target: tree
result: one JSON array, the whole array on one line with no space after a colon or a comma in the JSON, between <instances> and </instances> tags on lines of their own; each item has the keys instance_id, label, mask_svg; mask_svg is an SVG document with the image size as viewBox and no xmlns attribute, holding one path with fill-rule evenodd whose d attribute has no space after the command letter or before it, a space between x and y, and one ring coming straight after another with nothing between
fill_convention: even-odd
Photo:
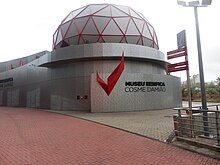
<instances>
[{"instance_id":1,"label":"tree","mask_svg":"<svg viewBox=\"0 0 220 165\"><path fill-rule=\"evenodd\" d=\"M216 77L218 78L216 80L218 85L220 85L220 77Z\"/></svg>"}]
</instances>

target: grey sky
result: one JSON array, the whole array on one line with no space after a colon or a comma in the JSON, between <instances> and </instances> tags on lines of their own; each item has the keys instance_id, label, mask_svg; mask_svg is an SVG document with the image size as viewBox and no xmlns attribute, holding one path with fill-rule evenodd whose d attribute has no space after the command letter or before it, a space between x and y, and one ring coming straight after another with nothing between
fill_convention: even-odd
<instances>
[{"instance_id":1,"label":"grey sky","mask_svg":"<svg viewBox=\"0 0 220 165\"><path fill-rule=\"evenodd\" d=\"M164 53L171 50L176 49L176 34L181 30L186 29L188 46L189 50L190 74L199 74L198 65L195 26L193 8L185 8L177 5L176 0L104 0L88 0L84 1L76 0L39 0L35 1L25 0L8 0L1 2L0 8L0 18L1 22L0 35L1 36L0 43L0 62L29 55L40 51L47 50L51 51L52 47L52 36L61 21L70 11L91 3L110 3L129 6L145 15L145 16L154 27L158 37L160 50ZM217 17L220 16L220 0L213 0L212 5L206 8L199 8L199 19L203 58L204 65L205 81L215 80L217 76L220 76L220 31L219 33L220 25ZM185 80L185 72L179 72L172 75L181 76L182 80Z\"/></svg>"}]
</instances>

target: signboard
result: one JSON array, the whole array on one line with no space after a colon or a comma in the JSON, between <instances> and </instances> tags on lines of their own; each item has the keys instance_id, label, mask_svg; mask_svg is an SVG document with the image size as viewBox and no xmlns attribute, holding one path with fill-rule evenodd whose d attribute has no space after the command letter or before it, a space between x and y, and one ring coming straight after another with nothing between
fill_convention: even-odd
<instances>
[{"instance_id":1,"label":"signboard","mask_svg":"<svg viewBox=\"0 0 220 165\"><path fill-rule=\"evenodd\" d=\"M183 30L177 34L177 45L178 49L180 49L184 47L186 47L186 32L187 31Z\"/></svg>"}]
</instances>

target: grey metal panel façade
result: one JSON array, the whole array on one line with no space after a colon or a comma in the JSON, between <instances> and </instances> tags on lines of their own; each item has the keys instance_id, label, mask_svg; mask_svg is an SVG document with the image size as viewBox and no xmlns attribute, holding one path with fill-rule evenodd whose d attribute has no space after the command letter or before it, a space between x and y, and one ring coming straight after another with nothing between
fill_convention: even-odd
<instances>
[{"instance_id":1,"label":"grey metal panel fa\u00e7ade","mask_svg":"<svg viewBox=\"0 0 220 165\"><path fill-rule=\"evenodd\" d=\"M165 67L166 63L166 62L164 54L158 50L144 46L138 45L129 44L121 43L92 43L94 44L74 45L55 50L51 52L51 58L48 58L48 62L46 59L45 61L40 63L39 65L42 66L47 66L52 63L56 63L62 61L72 60L72 61L82 59L102 58L102 59L106 57L121 57L123 51L125 56L125 57L130 58L149 61L163 64Z\"/></svg>"},{"instance_id":2,"label":"grey metal panel fa\u00e7ade","mask_svg":"<svg viewBox=\"0 0 220 165\"><path fill-rule=\"evenodd\" d=\"M109 97L101 87L96 81L96 74L92 74L91 79L91 112L109 112L130 111L137 111L159 109L163 109L177 107L181 106L181 85L180 78L172 76L153 74L133 74L123 73L120 78L112 92ZM139 82L143 83L150 82L157 82L164 83L164 86L160 87L149 86L145 85L141 86L135 85L130 86L126 86L126 82ZM100 74L105 80L110 75L106 74Z\"/></svg>"},{"instance_id":3,"label":"grey metal panel fa\u00e7ade","mask_svg":"<svg viewBox=\"0 0 220 165\"><path fill-rule=\"evenodd\" d=\"M17 106L63 110L70 110L87 111L98 112L121 111L135 111L151 109L160 109L178 106L181 104L180 95L180 79L166 75L166 61L163 53L155 49L139 45L112 43L93 43L95 44L76 45L58 49L51 52L47 52L43 55L22 66L0 73L0 80L4 80L10 78L14 81L0 84L0 105ZM109 76L119 64L123 50L125 58L125 69L120 80L129 81L164 81L168 92L162 93L144 93L125 93L121 89L125 84L119 81L116 85L111 95L108 98L96 81L96 71L105 78ZM136 99L137 103L129 104ZM172 90L170 87L176 87ZM149 102L145 100L150 100Z\"/></svg>"}]
</instances>

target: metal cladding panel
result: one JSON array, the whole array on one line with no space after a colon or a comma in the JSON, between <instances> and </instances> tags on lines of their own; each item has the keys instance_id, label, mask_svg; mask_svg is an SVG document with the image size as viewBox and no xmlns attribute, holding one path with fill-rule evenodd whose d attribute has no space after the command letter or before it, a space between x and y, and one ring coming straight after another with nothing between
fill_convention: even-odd
<instances>
[{"instance_id":1,"label":"metal cladding panel","mask_svg":"<svg viewBox=\"0 0 220 165\"><path fill-rule=\"evenodd\" d=\"M90 108L90 101L88 98L90 98L90 85L89 87L90 81L90 77L78 77L74 78L68 78L68 82L67 79L61 79L53 80L51 83L51 93L50 97L51 101L51 106L50 104L51 109L62 110L89 110ZM80 97L78 100L78 96ZM86 99L85 97L86 95L87 97Z\"/></svg>"},{"instance_id":2,"label":"metal cladding panel","mask_svg":"<svg viewBox=\"0 0 220 165\"><path fill-rule=\"evenodd\" d=\"M93 73L96 73L97 71L101 73L111 73L118 64L118 60L95 60L93 61L85 61L73 62L65 64L60 65L56 67L50 69L51 73L51 80L62 79L74 78L81 77L85 77L89 76ZM149 62L137 61L131 61L127 60L126 62L125 60L126 66L125 74L126 73L139 73L152 74L150 73L157 74L165 74L164 68L161 66L156 65L158 64L153 64Z\"/></svg>"},{"instance_id":3,"label":"metal cladding panel","mask_svg":"<svg viewBox=\"0 0 220 165\"><path fill-rule=\"evenodd\" d=\"M13 86L11 86L0 88L0 105L17 106L24 106L36 108L42 108L62 110L73 110L88 111L92 108L93 111L119 111L146 110L142 108L150 108L155 109L159 107L167 107L179 104L179 83L175 83L180 79L170 78L165 75L165 70L164 66L154 61L159 61L163 64L166 64L163 53L155 49L137 45L128 44L100 43L91 44L72 46L57 50L40 57L25 65L0 74L0 79L13 78ZM173 93L167 93L170 97L164 96L163 92L160 97L155 93L145 94L147 93L140 93L137 97L136 95L128 92L125 98L123 92L114 94L118 88L120 91L120 80L124 79L129 81L138 80L151 81L159 79L159 78L168 84L170 84L178 90ZM101 77L105 80L110 74L117 67L123 51L125 55L125 69L122 76L109 97L106 96L97 84L89 84L95 81L91 80L91 75L96 75L96 72L100 73ZM135 99L139 101L140 107L137 107L137 103L131 104ZM38 66L41 64L48 64L48 68ZM91 92L91 87L96 89L97 93ZM151 98L161 100L158 102L154 102ZM98 106L104 109L93 109ZM173 99L178 97L177 102ZM168 91L172 90L167 86ZM111 101L107 99L111 97ZM124 87L122 82L121 87ZM97 100L104 100L100 102ZM149 102L145 100L152 100Z\"/></svg>"},{"instance_id":4,"label":"metal cladding panel","mask_svg":"<svg viewBox=\"0 0 220 165\"><path fill-rule=\"evenodd\" d=\"M18 89L13 89L12 92L12 102L11 100L12 106L19 106L19 96L20 98L19 94L20 90Z\"/></svg>"},{"instance_id":5,"label":"metal cladding panel","mask_svg":"<svg viewBox=\"0 0 220 165\"><path fill-rule=\"evenodd\" d=\"M182 103L181 98L181 86L180 79L175 77L166 75L146 74L129 74L123 73L120 78L109 97L97 82L96 79L96 74L92 74L91 79L91 112L109 112L130 111L138 111L147 110L160 109L171 108L181 106ZM135 89L140 89L142 86L126 86L124 82L163 82L165 85L162 91L157 90L152 86L143 86L146 89L144 90L135 91ZM105 81L110 74L100 74Z\"/></svg>"},{"instance_id":6,"label":"metal cladding panel","mask_svg":"<svg viewBox=\"0 0 220 165\"><path fill-rule=\"evenodd\" d=\"M45 53L42 52L28 57L23 58L25 59L30 58L30 63L22 65L22 66L0 73L0 79L2 80L10 78L12 78L12 83L10 86L9 82L3 83L1 83L0 90L4 92L3 93L2 105L15 106L24 106L37 108L41 106L41 102L42 102L40 95L41 95L40 88L41 84L44 83L50 84L49 83L51 76L48 68L38 67L39 62L41 58L48 58L49 53L45 54ZM48 92L48 89L43 91ZM48 108L50 107L48 106L44 106ZM43 53L45 56L42 57ZM36 60L36 55L38 56Z\"/></svg>"},{"instance_id":7,"label":"metal cladding panel","mask_svg":"<svg viewBox=\"0 0 220 165\"><path fill-rule=\"evenodd\" d=\"M12 92L13 91L9 90L7 92L7 106L12 106Z\"/></svg>"},{"instance_id":8,"label":"metal cladding panel","mask_svg":"<svg viewBox=\"0 0 220 165\"><path fill-rule=\"evenodd\" d=\"M0 90L0 105L3 105L3 90Z\"/></svg>"},{"instance_id":9,"label":"metal cladding panel","mask_svg":"<svg viewBox=\"0 0 220 165\"><path fill-rule=\"evenodd\" d=\"M0 73L7 71L13 70L17 68L19 68L37 59L42 58L40 57L47 55L45 54L49 54L49 52L47 51L43 51L26 57L24 57L17 59L12 60L5 62L1 62L0 65Z\"/></svg>"},{"instance_id":10,"label":"metal cladding panel","mask_svg":"<svg viewBox=\"0 0 220 165\"><path fill-rule=\"evenodd\" d=\"M6 106L7 104L7 91L2 89L1 91L0 89L0 106Z\"/></svg>"},{"instance_id":11,"label":"metal cladding panel","mask_svg":"<svg viewBox=\"0 0 220 165\"><path fill-rule=\"evenodd\" d=\"M86 58L86 59L91 58L116 57L120 57L123 51L125 55L125 57L134 58L140 58L144 60L152 60L160 62L166 64L166 60L164 55L161 51L151 48L145 46L128 44L122 43L92 43L94 44L77 45L71 46L56 50L51 53L51 61L45 61L45 63L41 63L42 66L46 66L52 63L61 61L70 60L77 60L81 59Z\"/></svg>"}]
</instances>

